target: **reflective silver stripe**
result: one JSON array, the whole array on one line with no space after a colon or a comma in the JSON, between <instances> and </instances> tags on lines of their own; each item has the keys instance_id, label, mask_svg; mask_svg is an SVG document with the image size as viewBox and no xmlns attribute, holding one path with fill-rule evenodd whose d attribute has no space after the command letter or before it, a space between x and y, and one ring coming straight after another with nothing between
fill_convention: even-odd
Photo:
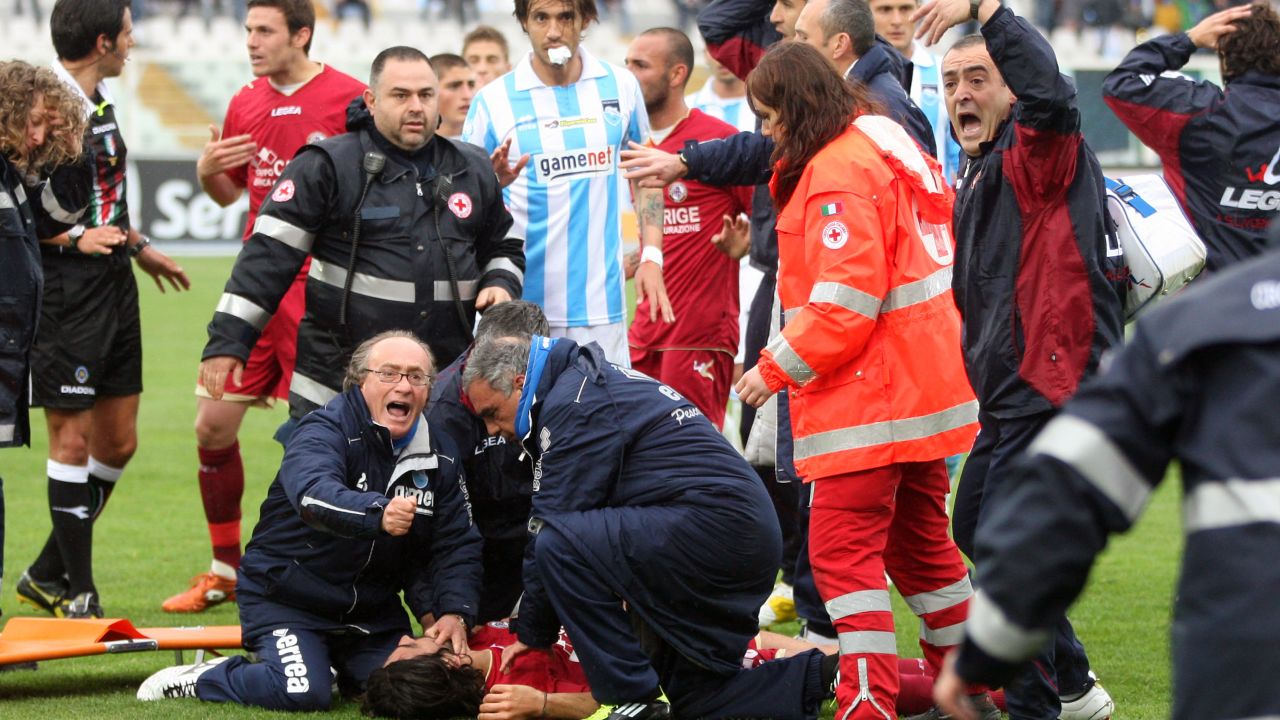
<instances>
[{"instance_id":1,"label":"reflective silver stripe","mask_svg":"<svg viewBox=\"0 0 1280 720\"><path fill-rule=\"evenodd\" d=\"M12 442L16 435L16 425L12 424L0 424L0 442Z\"/></svg>"},{"instance_id":2,"label":"reflective silver stripe","mask_svg":"<svg viewBox=\"0 0 1280 720\"><path fill-rule=\"evenodd\" d=\"M20 184L15 186L13 191L16 201L19 205L27 202L27 196L24 187Z\"/></svg>"},{"instance_id":3,"label":"reflective silver stripe","mask_svg":"<svg viewBox=\"0 0 1280 720\"><path fill-rule=\"evenodd\" d=\"M974 595L966 625L966 632L973 642L989 655L1009 663L1017 663L1031 657L1044 646L1051 634L1046 630L1030 630L1013 624L1002 611L980 590Z\"/></svg>"},{"instance_id":4,"label":"reflective silver stripe","mask_svg":"<svg viewBox=\"0 0 1280 720\"><path fill-rule=\"evenodd\" d=\"M885 421L824 432L805 437L796 437L794 443L795 459L804 459L843 451L859 449L894 442L901 442L921 439L965 426L976 420L978 405L976 401L970 401L936 413L919 417Z\"/></svg>"},{"instance_id":5,"label":"reflective silver stripe","mask_svg":"<svg viewBox=\"0 0 1280 720\"><path fill-rule=\"evenodd\" d=\"M231 293L224 293L221 297L215 311L234 316L248 323L260 331L264 328L273 315L263 308L245 298Z\"/></svg>"},{"instance_id":6,"label":"reflective silver stripe","mask_svg":"<svg viewBox=\"0 0 1280 720\"><path fill-rule=\"evenodd\" d=\"M280 219L267 215L259 215L255 222L253 230L254 234L263 234L304 252L310 253L315 238L314 234L306 231Z\"/></svg>"},{"instance_id":7,"label":"reflective silver stripe","mask_svg":"<svg viewBox=\"0 0 1280 720\"><path fill-rule=\"evenodd\" d=\"M906 604L917 616L944 610L960 604L972 596L973 591L969 577L967 575L959 581L938 590L903 597Z\"/></svg>"},{"instance_id":8,"label":"reflective silver stripe","mask_svg":"<svg viewBox=\"0 0 1280 720\"><path fill-rule=\"evenodd\" d=\"M492 260L484 266L482 274L486 274L493 271L505 271L511 273L516 276L517 280L522 283L524 276L523 272L510 258L500 257Z\"/></svg>"},{"instance_id":9,"label":"reflective silver stripe","mask_svg":"<svg viewBox=\"0 0 1280 720\"><path fill-rule=\"evenodd\" d=\"M340 393L336 390L332 389L317 381L307 377L295 371L292 377L290 385L290 392L311 402L318 406L322 406Z\"/></svg>"},{"instance_id":10,"label":"reflective silver stripe","mask_svg":"<svg viewBox=\"0 0 1280 720\"><path fill-rule=\"evenodd\" d=\"M13 196L6 191L0 190L0 209L16 209L16 205Z\"/></svg>"},{"instance_id":11,"label":"reflective silver stripe","mask_svg":"<svg viewBox=\"0 0 1280 720\"><path fill-rule=\"evenodd\" d=\"M825 607L832 621L862 613L871 612L892 612L892 607L888 591L884 590L867 590L848 593L826 602Z\"/></svg>"},{"instance_id":12,"label":"reflective silver stripe","mask_svg":"<svg viewBox=\"0 0 1280 720\"><path fill-rule=\"evenodd\" d=\"M952 266L947 266L920 280L902 285L889 291L880 307L880 312L889 312L901 309L909 306L926 302L951 290L952 284L953 270Z\"/></svg>"},{"instance_id":13,"label":"reflective silver stripe","mask_svg":"<svg viewBox=\"0 0 1280 720\"><path fill-rule=\"evenodd\" d=\"M803 386L813 379L817 375L800 356L793 350L785 336L780 333L766 346L773 355L774 360L783 371L799 385Z\"/></svg>"},{"instance_id":14,"label":"reflective silver stripe","mask_svg":"<svg viewBox=\"0 0 1280 720\"><path fill-rule=\"evenodd\" d=\"M1280 478L1255 480L1231 479L1224 481L1199 484L1186 498L1183 505L1184 529L1186 533L1258 523L1280 523Z\"/></svg>"},{"instance_id":15,"label":"reflective silver stripe","mask_svg":"<svg viewBox=\"0 0 1280 720\"><path fill-rule=\"evenodd\" d=\"M784 324L790 322L798 315L802 308L792 308L784 311L783 316Z\"/></svg>"},{"instance_id":16,"label":"reflective silver stripe","mask_svg":"<svg viewBox=\"0 0 1280 720\"><path fill-rule=\"evenodd\" d=\"M407 303L413 303L417 300L414 283L378 278L367 274L356 272L351 288L353 293L384 300ZM341 289L346 285L347 269L313 258L308 277Z\"/></svg>"},{"instance_id":17,"label":"reflective silver stripe","mask_svg":"<svg viewBox=\"0 0 1280 720\"><path fill-rule=\"evenodd\" d=\"M352 510L333 505L309 496L304 496L299 505L304 508L311 506L318 506L332 511L361 516L365 515L365 512Z\"/></svg>"},{"instance_id":18,"label":"reflective silver stripe","mask_svg":"<svg viewBox=\"0 0 1280 720\"><path fill-rule=\"evenodd\" d=\"M1052 420L1031 444L1028 451L1029 455L1041 454L1056 458L1075 469L1118 507L1131 523L1136 520L1148 502L1152 489L1151 485L1130 462L1127 456L1096 426L1076 416L1062 414Z\"/></svg>"},{"instance_id":19,"label":"reflective silver stripe","mask_svg":"<svg viewBox=\"0 0 1280 720\"><path fill-rule=\"evenodd\" d=\"M461 299L465 301L475 299L478 293L479 280L467 280L458 282ZM447 281L434 281L434 299L437 301L450 301L454 300L451 284Z\"/></svg>"},{"instance_id":20,"label":"reflective silver stripe","mask_svg":"<svg viewBox=\"0 0 1280 720\"><path fill-rule=\"evenodd\" d=\"M875 320L879 311L882 301L876 297L853 287L833 282L821 282L814 285L809 298L809 303L830 303L859 314L871 320Z\"/></svg>"},{"instance_id":21,"label":"reflective silver stripe","mask_svg":"<svg viewBox=\"0 0 1280 720\"><path fill-rule=\"evenodd\" d=\"M69 212L60 205L53 190L51 182L46 182L41 193L41 205L50 218L58 222L69 225L74 225L84 213L84 209L74 212Z\"/></svg>"},{"instance_id":22,"label":"reflective silver stripe","mask_svg":"<svg viewBox=\"0 0 1280 720\"><path fill-rule=\"evenodd\" d=\"M922 622L920 632L921 640L936 647L948 647L960 644L964 638L965 626L963 622L939 628L930 628Z\"/></svg>"},{"instance_id":23,"label":"reflective silver stripe","mask_svg":"<svg viewBox=\"0 0 1280 720\"><path fill-rule=\"evenodd\" d=\"M860 654L897 654L897 649L896 635L892 632L876 631L851 631L838 633L839 651L841 655Z\"/></svg>"}]
</instances>

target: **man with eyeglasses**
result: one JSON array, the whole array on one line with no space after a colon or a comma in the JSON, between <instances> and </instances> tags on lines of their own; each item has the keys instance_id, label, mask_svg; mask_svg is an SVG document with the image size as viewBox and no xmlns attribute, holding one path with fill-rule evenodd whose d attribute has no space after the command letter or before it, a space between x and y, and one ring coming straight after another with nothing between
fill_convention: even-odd
<instances>
[{"instance_id":1,"label":"man with eyeglasses","mask_svg":"<svg viewBox=\"0 0 1280 720\"><path fill-rule=\"evenodd\" d=\"M357 346L346 370L343 393L301 421L289 444L242 561L236 588L245 647L260 656L257 664L238 657L162 670L144 682L137 695L142 701L185 696L287 711L318 711L330 708L334 667L339 692L349 698L363 691L364 682L412 628L401 606L400 592L427 636L459 653L467 651L467 628L475 622L480 580L481 540L473 526L456 447L448 437L431 426L423 414L434 370L429 347L409 331L393 330L376 335Z\"/></svg>"}]
</instances>

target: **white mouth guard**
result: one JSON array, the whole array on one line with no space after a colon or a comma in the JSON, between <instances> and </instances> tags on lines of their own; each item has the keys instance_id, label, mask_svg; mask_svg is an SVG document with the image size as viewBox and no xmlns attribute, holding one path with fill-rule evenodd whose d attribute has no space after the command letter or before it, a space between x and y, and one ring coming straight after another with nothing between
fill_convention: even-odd
<instances>
[{"instance_id":1,"label":"white mouth guard","mask_svg":"<svg viewBox=\"0 0 1280 720\"><path fill-rule=\"evenodd\" d=\"M549 61L553 64L559 66L563 66L571 59L573 54L571 50L566 47L558 46L548 50Z\"/></svg>"}]
</instances>

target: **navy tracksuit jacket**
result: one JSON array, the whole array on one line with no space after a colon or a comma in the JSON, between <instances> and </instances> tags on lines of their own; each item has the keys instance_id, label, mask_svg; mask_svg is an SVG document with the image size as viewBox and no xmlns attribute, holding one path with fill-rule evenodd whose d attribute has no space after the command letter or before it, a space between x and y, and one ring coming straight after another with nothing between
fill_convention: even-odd
<instances>
[{"instance_id":1,"label":"navy tracksuit jacket","mask_svg":"<svg viewBox=\"0 0 1280 720\"><path fill-rule=\"evenodd\" d=\"M235 702L283 710L314 710L328 708L331 683L327 668L336 667L341 686L358 691L370 671L381 665L399 637L412 631L399 593L415 617L455 613L474 626L480 578L480 540L471 520L456 449L448 438L420 419L408 444L397 451L386 428L372 421L360 389L354 387L303 419L292 436L241 563L237 591L245 647L259 653L262 662L251 664L237 656L200 676L197 691L202 700ZM408 535L393 537L381 530L382 512L392 496L408 496L417 502L417 514Z\"/></svg>"},{"instance_id":2,"label":"navy tracksuit jacket","mask_svg":"<svg viewBox=\"0 0 1280 720\"><path fill-rule=\"evenodd\" d=\"M431 427L449 436L458 448L475 524L483 540L483 580L479 600L478 621L482 623L509 617L522 592L521 570L527 536L527 524L530 513L532 489L531 461L518 444L488 434L484 423L463 404L461 378L469 350L439 373L432 386L430 402L425 413Z\"/></svg>"},{"instance_id":3,"label":"navy tracksuit jacket","mask_svg":"<svg viewBox=\"0 0 1280 720\"><path fill-rule=\"evenodd\" d=\"M770 500L758 476L693 404L668 387L639 373L609 364L596 344L581 345L562 339L555 342L541 377L528 380L535 394L525 446L534 460L533 534L525 565L525 594L514 627L522 643L543 648L556 641L561 623L569 631L596 698L605 704L651 699L661 685L679 716L814 718L825 692L819 679L820 654L808 653L748 671L741 669L741 657L756 628L756 613L772 587L781 551L780 532Z\"/></svg>"}]
</instances>

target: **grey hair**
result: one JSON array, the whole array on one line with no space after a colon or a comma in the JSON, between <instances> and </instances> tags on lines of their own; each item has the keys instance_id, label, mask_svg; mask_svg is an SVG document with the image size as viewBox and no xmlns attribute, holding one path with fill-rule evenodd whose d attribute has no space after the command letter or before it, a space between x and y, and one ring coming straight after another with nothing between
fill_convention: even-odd
<instances>
[{"instance_id":1,"label":"grey hair","mask_svg":"<svg viewBox=\"0 0 1280 720\"><path fill-rule=\"evenodd\" d=\"M403 330L389 330L377 334L359 344L352 354L343 382L344 391L361 385L368 372L367 368L371 352L373 347L384 340L395 338L406 338L416 343L426 354L428 358L428 373L434 373L434 358L430 347L411 331Z\"/></svg>"},{"instance_id":2,"label":"grey hair","mask_svg":"<svg viewBox=\"0 0 1280 720\"><path fill-rule=\"evenodd\" d=\"M825 39L844 32L849 35L853 54L858 57L865 55L875 43L875 26L874 19L867 0L831 0L818 20Z\"/></svg>"},{"instance_id":3,"label":"grey hair","mask_svg":"<svg viewBox=\"0 0 1280 720\"><path fill-rule=\"evenodd\" d=\"M479 380L483 380L495 390L509 397L514 390L515 377L525 374L528 368L531 340L529 336L509 336L507 337L493 337L479 342L468 358L462 380L464 389Z\"/></svg>"},{"instance_id":4,"label":"grey hair","mask_svg":"<svg viewBox=\"0 0 1280 720\"><path fill-rule=\"evenodd\" d=\"M492 337L541 335L546 337L550 332L549 324L543 311L537 304L522 300L512 300L488 307L482 314L475 333L476 341L481 342Z\"/></svg>"}]
</instances>

